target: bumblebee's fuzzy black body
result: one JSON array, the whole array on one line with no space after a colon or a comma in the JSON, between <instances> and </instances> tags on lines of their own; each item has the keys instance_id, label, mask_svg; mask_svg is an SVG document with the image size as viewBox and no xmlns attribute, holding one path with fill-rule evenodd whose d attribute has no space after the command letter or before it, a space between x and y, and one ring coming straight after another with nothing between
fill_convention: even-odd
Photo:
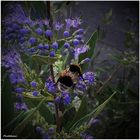
<instances>
[{"instance_id":1,"label":"bumblebee's fuzzy black body","mask_svg":"<svg viewBox=\"0 0 140 140\"><path fill-rule=\"evenodd\" d=\"M57 84L60 83L59 85L59 89L63 90L65 88L63 87L68 88L76 86L75 85L78 81L79 77L82 77L83 80L81 69L81 67L79 65L75 64L71 64L68 69L66 69L60 73L60 76L57 81ZM64 88L61 88L62 87Z\"/></svg>"},{"instance_id":2,"label":"bumblebee's fuzzy black body","mask_svg":"<svg viewBox=\"0 0 140 140\"><path fill-rule=\"evenodd\" d=\"M69 87L73 86L73 82L70 76L64 76L62 77L63 76L59 77L58 82L57 80L57 84L59 82L67 86L68 87Z\"/></svg>"}]
</instances>

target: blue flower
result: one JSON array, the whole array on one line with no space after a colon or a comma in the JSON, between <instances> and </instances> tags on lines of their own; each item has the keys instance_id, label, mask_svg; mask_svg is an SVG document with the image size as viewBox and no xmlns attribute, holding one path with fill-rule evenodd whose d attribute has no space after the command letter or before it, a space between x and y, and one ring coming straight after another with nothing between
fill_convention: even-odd
<instances>
[{"instance_id":1,"label":"blue flower","mask_svg":"<svg viewBox=\"0 0 140 140\"><path fill-rule=\"evenodd\" d=\"M22 29L20 29L19 32L23 35L25 35L29 33L30 31L28 29L24 28Z\"/></svg>"},{"instance_id":2,"label":"blue flower","mask_svg":"<svg viewBox=\"0 0 140 140\"><path fill-rule=\"evenodd\" d=\"M59 23L61 22L56 22L55 25L55 30L60 31L58 30L62 29L64 24Z\"/></svg>"},{"instance_id":3,"label":"blue flower","mask_svg":"<svg viewBox=\"0 0 140 140\"><path fill-rule=\"evenodd\" d=\"M38 49L43 49L44 48L43 44L39 44L38 47Z\"/></svg>"},{"instance_id":4,"label":"blue flower","mask_svg":"<svg viewBox=\"0 0 140 140\"><path fill-rule=\"evenodd\" d=\"M37 42L36 38L32 37L29 39L29 43L32 45L33 45Z\"/></svg>"},{"instance_id":5,"label":"blue flower","mask_svg":"<svg viewBox=\"0 0 140 140\"><path fill-rule=\"evenodd\" d=\"M47 44L46 44L42 47L45 49L49 49L49 45Z\"/></svg>"},{"instance_id":6,"label":"blue flower","mask_svg":"<svg viewBox=\"0 0 140 140\"><path fill-rule=\"evenodd\" d=\"M41 134L45 132L44 131L42 127L38 126L34 129L37 131L37 132Z\"/></svg>"},{"instance_id":7,"label":"blue flower","mask_svg":"<svg viewBox=\"0 0 140 140\"><path fill-rule=\"evenodd\" d=\"M79 63L82 64L90 62L92 60L90 58L86 58Z\"/></svg>"},{"instance_id":8,"label":"blue flower","mask_svg":"<svg viewBox=\"0 0 140 140\"><path fill-rule=\"evenodd\" d=\"M56 93L57 89L56 85L55 84L52 80L53 79L49 78L46 80L45 86L47 87L48 92L55 93Z\"/></svg>"},{"instance_id":9,"label":"blue flower","mask_svg":"<svg viewBox=\"0 0 140 140\"><path fill-rule=\"evenodd\" d=\"M75 46L79 45L79 40L75 39L73 41L73 45Z\"/></svg>"},{"instance_id":10,"label":"blue flower","mask_svg":"<svg viewBox=\"0 0 140 140\"><path fill-rule=\"evenodd\" d=\"M75 31L77 32L74 33L79 34L83 34L84 33L84 29L81 28Z\"/></svg>"},{"instance_id":11,"label":"blue flower","mask_svg":"<svg viewBox=\"0 0 140 140\"><path fill-rule=\"evenodd\" d=\"M79 55L88 51L89 47L88 45L82 45L82 46L74 48L74 53L76 59Z\"/></svg>"},{"instance_id":12,"label":"blue flower","mask_svg":"<svg viewBox=\"0 0 140 140\"><path fill-rule=\"evenodd\" d=\"M58 43L56 42L55 41L52 45L53 50L54 49L58 49Z\"/></svg>"},{"instance_id":13,"label":"blue flower","mask_svg":"<svg viewBox=\"0 0 140 140\"><path fill-rule=\"evenodd\" d=\"M32 87L37 87L37 83L33 81L30 83Z\"/></svg>"},{"instance_id":14,"label":"blue flower","mask_svg":"<svg viewBox=\"0 0 140 140\"><path fill-rule=\"evenodd\" d=\"M33 96L38 96L39 92L35 90L35 91L32 92Z\"/></svg>"},{"instance_id":15,"label":"blue flower","mask_svg":"<svg viewBox=\"0 0 140 140\"><path fill-rule=\"evenodd\" d=\"M81 40L83 36L81 35L76 35L75 38L79 40Z\"/></svg>"},{"instance_id":16,"label":"blue flower","mask_svg":"<svg viewBox=\"0 0 140 140\"><path fill-rule=\"evenodd\" d=\"M35 31L38 35L42 35L43 32L41 28L37 28Z\"/></svg>"},{"instance_id":17,"label":"blue flower","mask_svg":"<svg viewBox=\"0 0 140 140\"><path fill-rule=\"evenodd\" d=\"M37 50L33 47L28 50L32 53L36 51Z\"/></svg>"},{"instance_id":18,"label":"blue flower","mask_svg":"<svg viewBox=\"0 0 140 140\"><path fill-rule=\"evenodd\" d=\"M27 105L23 102L24 103L16 102L15 104L15 108L18 110L23 110L27 111L28 110Z\"/></svg>"},{"instance_id":19,"label":"blue flower","mask_svg":"<svg viewBox=\"0 0 140 140\"><path fill-rule=\"evenodd\" d=\"M60 95L59 97L58 95L55 99L55 103L59 103L62 102Z\"/></svg>"},{"instance_id":20,"label":"blue flower","mask_svg":"<svg viewBox=\"0 0 140 140\"><path fill-rule=\"evenodd\" d=\"M83 74L83 78L85 79L86 85L89 85L87 86L92 85L93 85L95 81L95 74L92 72L87 72Z\"/></svg>"},{"instance_id":21,"label":"blue flower","mask_svg":"<svg viewBox=\"0 0 140 140\"><path fill-rule=\"evenodd\" d=\"M52 37L53 35L52 30L46 30L45 35L48 37Z\"/></svg>"},{"instance_id":22,"label":"blue flower","mask_svg":"<svg viewBox=\"0 0 140 140\"><path fill-rule=\"evenodd\" d=\"M24 88L17 87L15 90L17 93L22 93L24 90Z\"/></svg>"},{"instance_id":23,"label":"blue flower","mask_svg":"<svg viewBox=\"0 0 140 140\"><path fill-rule=\"evenodd\" d=\"M72 27L74 28L78 28L79 26L82 22L80 18L76 18L72 20Z\"/></svg>"},{"instance_id":24,"label":"blue flower","mask_svg":"<svg viewBox=\"0 0 140 140\"><path fill-rule=\"evenodd\" d=\"M64 103L65 105L69 105L71 101L71 96L70 98L69 94L67 94L63 97Z\"/></svg>"},{"instance_id":25,"label":"blue flower","mask_svg":"<svg viewBox=\"0 0 140 140\"><path fill-rule=\"evenodd\" d=\"M65 20L66 22L66 29L69 30L72 25L72 20L70 18Z\"/></svg>"},{"instance_id":26,"label":"blue flower","mask_svg":"<svg viewBox=\"0 0 140 140\"><path fill-rule=\"evenodd\" d=\"M50 53L50 57L55 57L55 51L51 51Z\"/></svg>"},{"instance_id":27,"label":"blue flower","mask_svg":"<svg viewBox=\"0 0 140 140\"><path fill-rule=\"evenodd\" d=\"M71 101L71 97L70 97L69 93L65 92L62 92L62 94L64 105L69 105Z\"/></svg>"},{"instance_id":28,"label":"blue flower","mask_svg":"<svg viewBox=\"0 0 140 140\"><path fill-rule=\"evenodd\" d=\"M21 66L22 62L20 58L20 56L15 50L11 50L2 57L2 66L3 66L9 69L10 76L10 80L12 84L23 83L25 82L24 74L22 69Z\"/></svg>"},{"instance_id":29,"label":"blue flower","mask_svg":"<svg viewBox=\"0 0 140 140\"><path fill-rule=\"evenodd\" d=\"M49 135L50 134L54 134L55 129L52 127L51 126L48 130Z\"/></svg>"},{"instance_id":30,"label":"blue flower","mask_svg":"<svg viewBox=\"0 0 140 140\"><path fill-rule=\"evenodd\" d=\"M70 36L69 31L64 31L63 35L66 37L69 37Z\"/></svg>"},{"instance_id":31,"label":"blue flower","mask_svg":"<svg viewBox=\"0 0 140 140\"><path fill-rule=\"evenodd\" d=\"M65 48L69 48L70 46L71 45L67 42L65 42L64 46Z\"/></svg>"}]
</instances>

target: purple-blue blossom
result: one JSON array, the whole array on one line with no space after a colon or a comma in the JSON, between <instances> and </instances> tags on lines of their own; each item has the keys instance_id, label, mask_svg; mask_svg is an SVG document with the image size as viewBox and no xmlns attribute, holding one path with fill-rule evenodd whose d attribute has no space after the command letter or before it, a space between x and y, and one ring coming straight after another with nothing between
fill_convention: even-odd
<instances>
[{"instance_id":1,"label":"purple-blue blossom","mask_svg":"<svg viewBox=\"0 0 140 140\"><path fill-rule=\"evenodd\" d=\"M56 22L55 25L55 30L59 31L59 30L63 28L64 24L59 23L61 22Z\"/></svg>"},{"instance_id":2,"label":"purple-blue blossom","mask_svg":"<svg viewBox=\"0 0 140 140\"><path fill-rule=\"evenodd\" d=\"M86 85L88 85L89 86L94 84L95 80L95 74L92 72L87 72L83 74L83 78L85 79Z\"/></svg>"},{"instance_id":3,"label":"purple-blue blossom","mask_svg":"<svg viewBox=\"0 0 140 140\"><path fill-rule=\"evenodd\" d=\"M89 47L88 45L80 45L80 47L78 47L74 48L74 54L75 58L78 58L80 54L84 53L88 51Z\"/></svg>"},{"instance_id":4,"label":"purple-blue blossom","mask_svg":"<svg viewBox=\"0 0 140 140\"><path fill-rule=\"evenodd\" d=\"M38 96L39 92L36 90L32 92L33 96Z\"/></svg>"},{"instance_id":5,"label":"purple-blue blossom","mask_svg":"<svg viewBox=\"0 0 140 140\"><path fill-rule=\"evenodd\" d=\"M53 35L53 34L52 30L46 30L45 34L47 38L48 37L52 37Z\"/></svg>"},{"instance_id":6,"label":"purple-blue blossom","mask_svg":"<svg viewBox=\"0 0 140 140\"><path fill-rule=\"evenodd\" d=\"M54 49L58 49L58 43L56 42L55 41L52 45L53 50Z\"/></svg>"},{"instance_id":7,"label":"purple-blue blossom","mask_svg":"<svg viewBox=\"0 0 140 140\"><path fill-rule=\"evenodd\" d=\"M14 90L18 93L22 93L24 90L24 88L18 87Z\"/></svg>"},{"instance_id":8,"label":"purple-blue blossom","mask_svg":"<svg viewBox=\"0 0 140 140\"><path fill-rule=\"evenodd\" d=\"M29 29L23 28L19 30L20 34L25 35L29 33L31 31L27 30Z\"/></svg>"},{"instance_id":9,"label":"purple-blue blossom","mask_svg":"<svg viewBox=\"0 0 140 140\"><path fill-rule=\"evenodd\" d=\"M83 21L79 18L76 18L72 20L72 27L74 28L78 28L79 26L82 22Z\"/></svg>"},{"instance_id":10,"label":"purple-blue blossom","mask_svg":"<svg viewBox=\"0 0 140 140\"><path fill-rule=\"evenodd\" d=\"M34 81L33 81L29 84L33 87L37 87L37 83Z\"/></svg>"},{"instance_id":11,"label":"purple-blue blossom","mask_svg":"<svg viewBox=\"0 0 140 140\"><path fill-rule=\"evenodd\" d=\"M55 51L51 51L50 53L50 57L55 57Z\"/></svg>"},{"instance_id":12,"label":"purple-blue blossom","mask_svg":"<svg viewBox=\"0 0 140 140\"><path fill-rule=\"evenodd\" d=\"M49 49L49 45L47 44L46 44L42 47L45 49Z\"/></svg>"},{"instance_id":13,"label":"purple-blue blossom","mask_svg":"<svg viewBox=\"0 0 140 140\"><path fill-rule=\"evenodd\" d=\"M75 31L77 32L74 33L79 34L83 34L84 33L84 29L81 28Z\"/></svg>"},{"instance_id":14,"label":"purple-blue blossom","mask_svg":"<svg viewBox=\"0 0 140 140\"><path fill-rule=\"evenodd\" d=\"M28 109L27 105L23 102L24 103L18 102L16 102L15 105L15 109L18 110L23 110L27 111Z\"/></svg>"},{"instance_id":15,"label":"purple-blue blossom","mask_svg":"<svg viewBox=\"0 0 140 140\"><path fill-rule=\"evenodd\" d=\"M80 43L78 39L74 39L73 42L74 47L75 46L79 45L79 43Z\"/></svg>"},{"instance_id":16,"label":"purple-blue blossom","mask_svg":"<svg viewBox=\"0 0 140 140\"><path fill-rule=\"evenodd\" d=\"M69 48L70 46L71 45L67 42L65 42L64 46L65 48Z\"/></svg>"},{"instance_id":17,"label":"purple-blue blossom","mask_svg":"<svg viewBox=\"0 0 140 140\"><path fill-rule=\"evenodd\" d=\"M43 44L40 43L38 46L38 49L43 49L44 48Z\"/></svg>"},{"instance_id":18,"label":"purple-blue blossom","mask_svg":"<svg viewBox=\"0 0 140 140\"><path fill-rule=\"evenodd\" d=\"M29 43L32 45L33 45L37 42L36 38L32 37L29 39Z\"/></svg>"},{"instance_id":19,"label":"purple-blue blossom","mask_svg":"<svg viewBox=\"0 0 140 140\"><path fill-rule=\"evenodd\" d=\"M66 37L69 37L70 35L69 31L64 31L63 35Z\"/></svg>"},{"instance_id":20,"label":"purple-blue blossom","mask_svg":"<svg viewBox=\"0 0 140 140\"><path fill-rule=\"evenodd\" d=\"M51 78L48 78L46 81L45 85L48 91L48 92L52 93L56 93L57 89L56 85L55 84L52 80Z\"/></svg>"},{"instance_id":21,"label":"purple-blue blossom","mask_svg":"<svg viewBox=\"0 0 140 140\"><path fill-rule=\"evenodd\" d=\"M35 31L38 35L42 35L43 33L43 32L41 28L37 28Z\"/></svg>"}]
</instances>

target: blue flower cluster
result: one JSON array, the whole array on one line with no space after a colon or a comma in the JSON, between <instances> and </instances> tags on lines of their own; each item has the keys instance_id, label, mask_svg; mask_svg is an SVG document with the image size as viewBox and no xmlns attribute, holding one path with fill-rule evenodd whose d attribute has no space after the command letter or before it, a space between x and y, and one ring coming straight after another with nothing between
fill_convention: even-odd
<instances>
[{"instance_id":1,"label":"blue flower cluster","mask_svg":"<svg viewBox=\"0 0 140 140\"><path fill-rule=\"evenodd\" d=\"M84 36L85 30L81 27L82 21L80 18L70 18L66 19L62 23L58 21L54 22L53 27L54 28L50 27L50 20L46 19L41 19L33 20L29 17L27 15L19 4L14 4L16 5L12 5L9 9L9 13L2 22L4 26L5 31L3 32L4 40L9 41L16 41L16 46L21 45L25 47L25 53L33 55L34 54L44 55L46 56L55 57L58 52L59 48L63 46L62 51L68 50L74 53L74 60L78 60L79 55L88 51L89 50L89 46L85 44L84 40ZM7 55L3 57L4 61L4 66L9 69L10 69L10 79L11 83L16 85L19 83L25 83L24 75L21 68L16 64L21 62L17 53L12 52ZM87 72L83 74L83 78L86 80L84 82L82 78L79 78L79 80L75 87L77 89L81 91L83 91L87 90L88 86L92 85L95 81L95 77L94 73L90 72ZM63 92L61 95L57 96L55 100L57 102L62 102L62 100L65 105L69 105L71 101L71 98L70 93ZM50 77L46 81L45 86L47 89L47 91L55 95L58 91L56 84L55 84ZM32 95L34 96L38 96L39 94L38 83L35 81L31 81L30 85L32 90ZM22 89L22 88L17 86L15 91L20 94L26 89ZM85 63L90 61L88 57L80 63ZM20 46L19 49L21 48Z\"/></svg>"},{"instance_id":2,"label":"blue flower cluster","mask_svg":"<svg viewBox=\"0 0 140 140\"><path fill-rule=\"evenodd\" d=\"M76 50L81 47L81 44L83 44L84 30L84 29L80 27L80 26L82 22L80 18L69 18L65 20L65 23L61 23L57 20L53 25L53 29L51 28L49 22L51 22L47 19L45 19L33 20L27 16L27 15L19 4L14 4L16 5L11 5L10 9L9 7L10 14L6 16L4 20L2 22L5 28L5 30L2 35L6 41L11 41L11 40L15 41L17 40L18 45L23 46L25 46L24 51L25 49L26 53L32 54L47 55L51 57L55 57L58 49L60 48L59 43L61 39L59 41L57 34L59 34L63 33L64 34L59 36L63 36L65 41L63 45L65 49L71 48L70 50L74 51L75 55L79 55L79 51L83 51L81 52L82 54L84 50ZM83 49L87 47L82 45L83 47L82 46ZM58 31L62 30L61 31L61 32Z\"/></svg>"},{"instance_id":3,"label":"blue flower cluster","mask_svg":"<svg viewBox=\"0 0 140 140\"><path fill-rule=\"evenodd\" d=\"M48 132L45 132L45 131L42 127L38 126L36 128L36 132L42 136L42 139L51 139L53 136L55 132L55 129L52 127L48 128Z\"/></svg>"},{"instance_id":4,"label":"blue flower cluster","mask_svg":"<svg viewBox=\"0 0 140 140\"><path fill-rule=\"evenodd\" d=\"M83 74L84 82L83 80L80 76L78 83L76 85L76 89L80 90L81 91L86 91L88 87L94 84L95 82L95 74L92 72L86 72Z\"/></svg>"},{"instance_id":5,"label":"blue flower cluster","mask_svg":"<svg viewBox=\"0 0 140 140\"><path fill-rule=\"evenodd\" d=\"M19 53L14 50L10 50L12 51L7 51L7 52L2 58L2 66L4 66L9 71L10 75L10 80L12 84L25 83L24 73L23 72L21 67L22 63L22 61L21 61Z\"/></svg>"},{"instance_id":6,"label":"blue flower cluster","mask_svg":"<svg viewBox=\"0 0 140 140\"><path fill-rule=\"evenodd\" d=\"M51 77L50 77L46 80L45 87L47 88L48 92L55 94L56 94L57 90L57 86L56 85L53 81Z\"/></svg>"},{"instance_id":7,"label":"blue flower cluster","mask_svg":"<svg viewBox=\"0 0 140 140\"><path fill-rule=\"evenodd\" d=\"M21 67L22 65L22 63L19 53L14 50L11 50L2 57L2 67L3 65L6 69L7 67L8 73L9 71L10 77L9 75L10 81L13 85L14 83L15 90L14 90L17 94L17 98L19 102L16 102L15 104L15 108L18 110L27 110L27 106L26 105L23 101L22 92L26 91L25 90L24 88L20 87L19 88L19 84L26 84L26 79L25 81L24 73Z\"/></svg>"},{"instance_id":8,"label":"blue flower cluster","mask_svg":"<svg viewBox=\"0 0 140 140\"><path fill-rule=\"evenodd\" d=\"M55 100L56 103L63 103L65 105L69 105L71 102L71 98L70 93L66 92L62 92L61 95L56 97Z\"/></svg>"}]
</instances>

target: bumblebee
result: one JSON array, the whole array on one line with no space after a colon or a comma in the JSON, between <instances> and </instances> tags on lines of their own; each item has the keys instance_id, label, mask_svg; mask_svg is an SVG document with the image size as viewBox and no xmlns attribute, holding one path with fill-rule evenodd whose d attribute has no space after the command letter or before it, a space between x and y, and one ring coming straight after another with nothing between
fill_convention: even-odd
<instances>
[{"instance_id":1,"label":"bumblebee","mask_svg":"<svg viewBox=\"0 0 140 140\"><path fill-rule=\"evenodd\" d=\"M74 88L77 83L79 79L80 76L84 81L83 75L82 77L81 67L79 65L75 64L71 64L69 67L69 68L66 69L60 73L60 76L57 81L58 87L59 90L62 91L66 91L70 89L70 88Z\"/></svg>"}]
</instances>

